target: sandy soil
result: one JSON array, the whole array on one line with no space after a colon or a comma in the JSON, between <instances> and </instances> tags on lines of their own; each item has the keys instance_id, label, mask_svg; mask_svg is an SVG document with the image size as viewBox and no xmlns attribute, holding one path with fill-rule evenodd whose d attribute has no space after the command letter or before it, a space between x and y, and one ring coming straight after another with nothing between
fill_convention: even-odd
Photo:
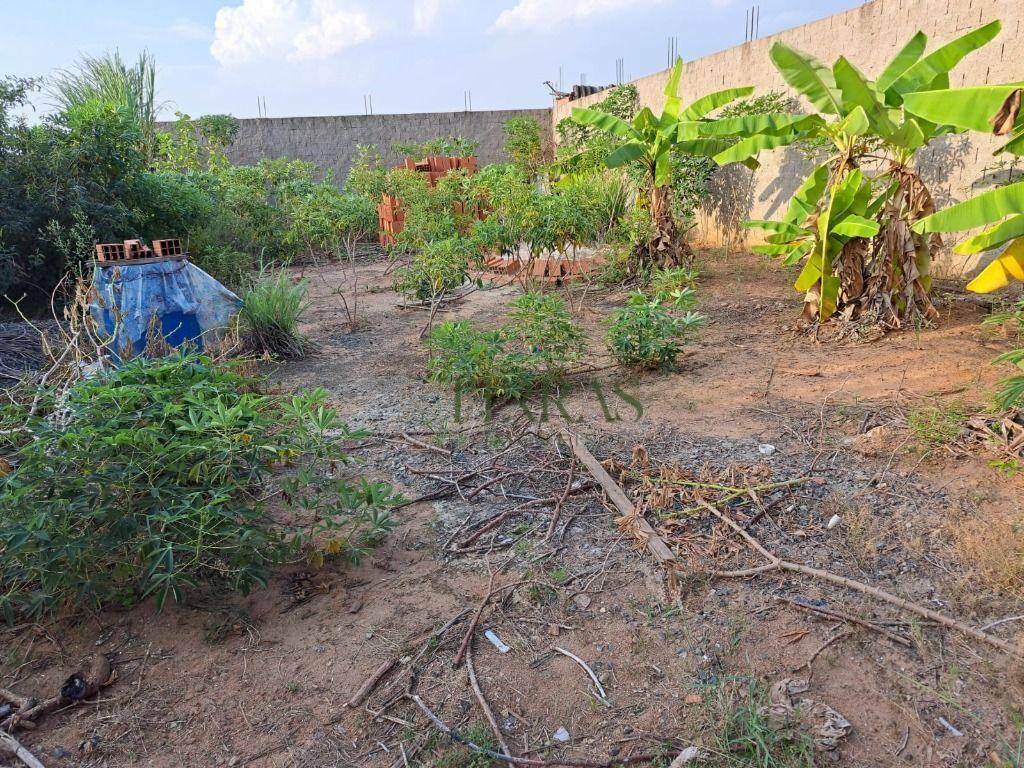
<instances>
[{"instance_id":1,"label":"sandy soil","mask_svg":"<svg viewBox=\"0 0 1024 768\"><path fill-rule=\"evenodd\" d=\"M809 677L805 662L815 654L806 697L837 709L853 726L836 751L818 755L818 764L978 766L1017 742L1022 677L1019 667L989 648L837 587L772 574L744 581L692 577L669 589L659 568L620 531L596 492L583 490L568 502L554 543L542 541L551 507L520 516L459 554L447 544L509 504L491 491L467 502L455 497L406 506L392 535L362 565L282 572L270 587L248 597L211 597L156 613L151 605L63 624L7 631L0 675L2 686L39 697L52 690L91 653L102 650L113 660L119 679L95 701L52 716L20 738L48 765L154 766L483 766L431 730L413 703L400 698L415 667L418 694L452 726L477 728L484 722L462 669L451 666L467 626L465 618L438 640L430 634L484 599L490 568L505 566L498 583L532 580L483 616L473 649L477 676L513 752L529 757L571 756L601 761L652 750L710 744L746 681ZM979 625L1024 613L1020 598L978 583L950 543L950 519L1020 514L1021 480L996 474L983 451L922 444L905 425L905 413L932 403L982 404L1000 373L988 361L1006 345L980 329L981 308L955 297L944 303L940 328L895 333L873 343L819 343L791 329L798 309L786 275L748 255L705 254L700 309L710 320L678 372L666 375L599 370L565 392L563 403L597 456L628 464L638 442L651 458L691 469L741 467L779 478L814 475L814 484L780 497L754 531L788 557L830 568ZM424 381L426 354L418 335L426 316L383 288L363 296L364 328L349 333L334 288L341 277L330 267L309 271L313 301L305 329L319 347L310 357L268 369L280 388L324 386L348 420L380 436L414 433L440 450L423 450L399 439L367 441L364 471L396 483L412 499L444 487L421 473L474 465L501 450L506 429L523 411L503 408L492 426L472 434L458 432L481 417L479 405L464 401L459 424L451 394ZM912 640L909 648L844 622L830 622L793 608L778 598L806 599L882 623ZM514 288L477 291L446 315L498 324ZM622 296L595 293L583 316L600 366L602 317ZM358 710L344 704L379 664L404 659ZM551 648L557 645L585 659L607 689L602 703L581 666ZM371 287L390 283L382 264L366 264L360 272ZM557 492L564 480L537 472L533 492ZM1024 624L1007 621L991 631L1006 640L1019 640ZM651 519L664 531L696 536L698 529ZM495 632L512 650L502 654L482 634ZM726 557L742 560L741 547L726 541ZM613 417L609 421L594 386L596 381ZM566 745L553 741L558 728L570 734ZM825 524L836 513L843 522L831 531Z\"/></svg>"}]
</instances>

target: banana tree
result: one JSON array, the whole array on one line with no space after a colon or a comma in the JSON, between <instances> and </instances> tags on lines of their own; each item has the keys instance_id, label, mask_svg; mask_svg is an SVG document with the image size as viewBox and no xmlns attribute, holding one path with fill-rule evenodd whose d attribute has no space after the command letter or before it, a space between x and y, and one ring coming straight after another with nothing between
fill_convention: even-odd
<instances>
[{"instance_id":1,"label":"banana tree","mask_svg":"<svg viewBox=\"0 0 1024 768\"><path fill-rule=\"evenodd\" d=\"M572 120L582 125L592 126L623 142L604 159L608 168L620 168L632 163L640 163L644 170L650 213L653 225L652 234L647 243L641 245L637 261L662 267L692 263L693 255L684 238L684 232L675 220L671 204L671 182L674 168L673 151L691 156L710 157L726 148L733 141L705 135L700 128L715 121L707 116L738 99L752 95L753 87L740 87L727 89L709 94L684 107L678 95L683 63L677 58L664 89L665 103L661 116L656 116L648 107L642 108L630 122L605 112L584 108L573 109Z\"/></svg>"},{"instance_id":2,"label":"banana tree","mask_svg":"<svg viewBox=\"0 0 1024 768\"><path fill-rule=\"evenodd\" d=\"M1012 280L1024 281L1024 180L987 191L925 218L914 226L918 232L956 232L985 227L982 231L960 242L954 249L955 253L971 255L998 248L1003 250L966 286L970 290L984 294L1004 287ZM905 98L906 109L926 120L945 122L959 129L979 131L1010 139L994 152L1024 155L1024 114L1021 109L1024 98L1024 83L969 88L932 90L908 94Z\"/></svg>"},{"instance_id":3,"label":"banana tree","mask_svg":"<svg viewBox=\"0 0 1024 768\"><path fill-rule=\"evenodd\" d=\"M931 256L941 242L936 235L913 230L913 224L935 211L933 199L914 166L915 155L936 137L955 130L954 126L908 113L904 104L904 95L920 90L948 87L949 71L967 55L991 41L1001 29L998 20L968 33L926 55L927 37L919 31L873 81L844 57L839 57L831 67L778 41L771 49L771 59L784 79L816 110L812 113L763 115L716 121L700 128L701 135L711 138L736 137L740 140L714 156L719 164L750 161L763 151L807 141L827 148L827 159L813 171L787 214L796 217L785 227L766 227L764 222L751 222L751 226L768 228L767 245L754 250L785 257L792 264L805 257L815 260L822 273L811 285L803 272L795 287L805 293L805 313L823 322L839 309L844 317L870 320L890 329L938 317L929 297ZM820 222L850 175L859 170L870 173L859 181L882 191L865 209L879 226L874 233L836 238ZM813 246L804 238L788 238L793 226L817 233Z\"/></svg>"}]
</instances>

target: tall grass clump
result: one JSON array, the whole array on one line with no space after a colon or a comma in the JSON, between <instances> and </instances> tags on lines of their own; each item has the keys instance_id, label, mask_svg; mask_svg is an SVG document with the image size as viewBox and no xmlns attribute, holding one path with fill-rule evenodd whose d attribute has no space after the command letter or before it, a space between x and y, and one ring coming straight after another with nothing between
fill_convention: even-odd
<instances>
[{"instance_id":1,"label":"tall grass clump","mask_svg":"<svg viewBox=\"0 0 1024 768\"><path fill-rule=\"evenodd\" d=\"M243 304L240 311L243 339L252 350L285 358L297 358L305 355L309 347L309 341L298 329L301 317L309 305L307 298L307 284L304 280L294 284L285 270L262 267L243 299Z\"/></svg>"},{"instance_id":2,"label":"tall grass clump","mask_svg":"<svg viewBox=\"0 0 1024 768\"><path fill-rule=\"evenodd\" d=\"M117 52L97 57L84 56L73 69L63 70L54 77L49 87L50 94L59 109L66 111L89 102L97 102L127 108L134 117L142 134L144 151L147 158L153 158L156 148L156 118L161 106L156 97L156 65L154 57L144 50L133 64L127 64Z\"/></svg>"}]
</instances>

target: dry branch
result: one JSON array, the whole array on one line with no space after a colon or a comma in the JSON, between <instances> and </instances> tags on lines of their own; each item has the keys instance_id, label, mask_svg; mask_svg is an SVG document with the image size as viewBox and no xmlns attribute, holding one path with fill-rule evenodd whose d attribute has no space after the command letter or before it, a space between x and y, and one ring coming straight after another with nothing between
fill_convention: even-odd
<instances>
[{"instance_id":1,"label":"dry branch","mask_svg":"<svg viewBox=\"0 0 1024 768\"><path fill-rule=\"evenodd\" d=\"M834 618L857 625L876 632L895 642L908 647L912 645L911 641L878 625L871 622L835 609L828 609L789 598L780 597L778 599L797 608L822 616Z\"/></svg>"},{"instance_id":2,"label":"dry branch","mask_svg":"<svg viewBox=\"0 0 1024 768\"><path fill-rule=\"evenodd\" d=\"M394 658L382 663L374 672L360 687L350 699L347 703L347 707L354 708L359 707L379 683L398 663L398 659Z\"/></svg>"},{"instance_id":3,"label":"dry branch","mask_svg":"<svg viewBox=\"0 0 1024 768\"><path fill-rule=\"evenodd\" d=\"M479 685L474 667L472 650L471 646L467 648L466 661L467 673L471 687L478 702L504 755L508 757L513 757L506 742L495 717Z\"/></svg>"},{"instance_id":4,"label":"dry branch","mask_svg":"<svg viewBox=\"0 0 1024 768\"><path fill-rule=\"evenodd\" d=\"M63 684L58 694L27 709L18 711L0 722L0 730L11 732L20 727L33 729L39 719L63 707L76 704L95 695L103 688L113 683L116 677L108 660L101 654L96 654L87 669L74 673Z\"/></svg>"},{"instance_id":5,"label":"dry branch","mask_svg":"<svg viewBox=\"0 0 1024 768\"><path fill-rule=\"evenodd\" d=\"M962 622L869 585L831 572L801 564L783 560L769 551L732 519L707 502L701 501L701 505L740 534L749 546L757 551L770 561L767 565L733 572L714 571L715 575L723 576L742 577L770 571L787 571L802 574L843 586L874 597L958 631L974 639L997 648L1018 659L1024 659L1024 652L1016 646L972 627Z\"/></svg>"},{"instance_id":6,"label":"dry branch","mask_svg":"<svg viewBox=\"0 0 1024 768\"><path fill-rule=\"evenodd\" d=\"M607 706L611 706L607 699L607 695L597 676L586 662L578 656L567 650L558 646L552 646L553 650L573 660L586 672L593 682L598 692L600 700Z\"/></svg>"},{"instance_id":7,"label":"dry branch","mask_svg":"<svg viewBox=\"0 0 1024 768\"><path fill-rule=\"evenodd\" d=\"M27 749L23 746L12 736L6 733L0 732L0 753L7 753L20 760L23 764L29 768L45 768L41 762Z\"/></svg>"}]
</instances>

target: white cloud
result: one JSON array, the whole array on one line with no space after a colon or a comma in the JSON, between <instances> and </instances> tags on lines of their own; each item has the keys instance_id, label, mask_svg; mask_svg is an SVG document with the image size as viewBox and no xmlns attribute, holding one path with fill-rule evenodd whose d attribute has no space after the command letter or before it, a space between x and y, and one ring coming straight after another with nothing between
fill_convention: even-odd
<instances>
[{"instance_id":1,"label":"white cloud","mask_svg":"<svg viewBox=\"0 0 1024 768\"><path fill-rule=\"evenodd\" d=\"M375 29L366 12L357 6L338 0L243 0L241 5L221 7L216 14L214 39L211 45L211 53L221 64L232 65L260 59L318 59L329 58L344 49L364 42L374 37Z\"/></svg>"},{"instance_id":2,"label":"white cloud","mask_svg":"<svg viewBox=\"0 0 1024 768\"><path fill-rule=\"evenodd\" d=\"M294 58L303 59L327 58L346 48L368 41L374 36L374 30L366 13L361 9L344 5L334 0L313 0L312 7L313 23L306 25L294 38Z\"/></svg>"},{"instance_id":3,"label":"white cloud","mask_svg":"<svg viewBox=\"0 0 1024 768\"><path fill-rule=\"evenodd\" d=\"M592 17L620 11L640 8L656 4L664 0L559 0L555 3L548 0L519 0L514 7L504 10L498 17L490 29L503 31L542 30L552 28L571 21L581 21Z\"/></svg>"},{"instance_id":4,"label":"white cloud","mask_svg":"<svg viewBox=\"0 0 1024 768\"><path fill-rule=\"evenodd\" d=\"M413 0L413 27L415 32L420 33L426 32L432 29L437 21L441 11L444 7L452 4L452 0Z\"/></svg>"}]
</instances>

